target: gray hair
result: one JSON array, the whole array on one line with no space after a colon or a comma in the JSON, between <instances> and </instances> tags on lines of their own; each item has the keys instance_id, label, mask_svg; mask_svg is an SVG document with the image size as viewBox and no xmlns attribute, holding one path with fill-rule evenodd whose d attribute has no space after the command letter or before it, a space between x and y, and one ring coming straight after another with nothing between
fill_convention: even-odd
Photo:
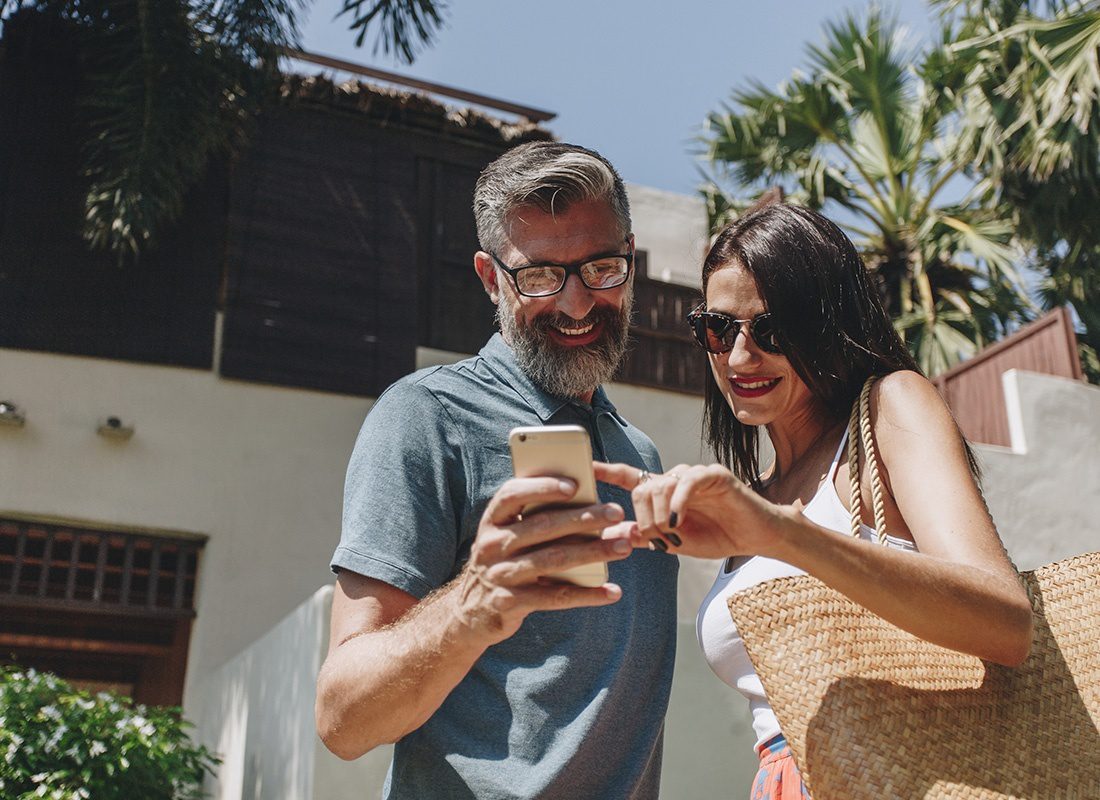
<instances>
[{"instance_id":1,"label":"gray hair","mask_svg":"<svg viewBox=\"0 0 1100 800\"><path fill-rule=\"evenodd\" d=\"M605 200L618 220L621 236L625 239L631 231L629 203L622 179L612 165L599 153L571 144L541 141L520 145L506 152L486 167L479 177L475 187L473 207L480 246L484 251L498 253L509 238L506 228L510 214L524 206L533 206L548 213L563 212L575 203L590 200Z\"/></svg>"}]
</instances>

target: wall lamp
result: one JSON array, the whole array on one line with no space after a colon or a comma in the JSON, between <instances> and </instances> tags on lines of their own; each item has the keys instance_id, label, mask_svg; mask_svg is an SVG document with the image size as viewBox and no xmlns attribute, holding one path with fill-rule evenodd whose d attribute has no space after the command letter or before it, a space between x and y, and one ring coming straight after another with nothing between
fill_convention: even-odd
<instances>
[{"instance_id":1,"label":"wall lamp","mask_svg":"<svg viewBox=\"0 0 1100 800\"><path fill-rule=\"evenodd\" d=\"M125 424L118 416L109 416L102 420L97 427L97 433L103 437L124 440L131 438L134 432L134 426Z\"/></svg>"},{"instance_id":2,"label":"wall lamp","mask_svg":"<svg viewBox=\"0 0 1100 800\"><path fill-rule=\"evenodd\" d=\"M25 415L21 409L13 402L5 400L0 402L0 425L16 427L22 427L25 423Z\"/></svg>"}]
</instances>

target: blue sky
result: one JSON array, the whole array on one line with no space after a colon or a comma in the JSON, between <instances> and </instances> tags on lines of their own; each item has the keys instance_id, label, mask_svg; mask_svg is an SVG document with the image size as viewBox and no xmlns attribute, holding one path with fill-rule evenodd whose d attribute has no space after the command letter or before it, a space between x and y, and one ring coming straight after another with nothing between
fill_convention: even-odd
<instances>
[{"instance_id":1,"label":"blue sky","mask_svg":"<svg viewBox=\"0 0 1100 800\"><path fill-rule=\"evenodd\" d=\"M838 19L847 10L863 12L868 3L785 0L776 3L691 0L660 3L623 0L557 0L550 2L487 0L453 0L446 10L446 24L433 48L422 51L413 66L403 66L381 52L373 53L371 38L356 49L348 15L334 20L341 0L322 0L314 4L302 30L305 49L558 113L548 126L558 138L598 149L616 165L627 181L692 194L701 181L693 143L708 112L718 109L734 87L743 87L752 78L774 87L805 63L805 45L822 41L824 22ZM930 34L934 16L922 0L899 0L879 4L896 15L917 45Z\"/></svg>"}]
</instances>

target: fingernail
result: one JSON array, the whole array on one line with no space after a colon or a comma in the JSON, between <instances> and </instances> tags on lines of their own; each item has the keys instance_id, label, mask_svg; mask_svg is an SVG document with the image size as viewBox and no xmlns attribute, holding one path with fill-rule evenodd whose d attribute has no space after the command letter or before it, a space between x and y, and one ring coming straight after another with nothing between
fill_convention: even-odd
<instances>
[{"instance_id":1,"label":"fingernail","mask_svg":"<svg viewBox=\"0 0 1100 800\"><path fill-rule=\"evenodd\" d=\"M564 480L559 481L559 486L560 490L564 493L572 493L575 487L572 481Z\"/></svg>"},{"instance_id":2,"label":"fingernail","mask_svg":"<svg viewBox=\"0 0 1100 800\"><path fill-rule=\"evenodd\" d=\"M675 528L678 524L678 513L674 511L669 514L669 526ZM679 545L678 541L675 542L675 544ZM671 539L673 538L670 536L668 537Z\"/></svg>"},{"instance_id":3,"label":"fingernail","mask_svg":"<svg viewBox=\"0 0 1100 800\"><path fill-rule=\"evenodd\" d=\"M615 504L612 504L605 507L603 512L605 517L609 519L620 519L623 515L623 509L619 506Z\"/></svg>"},{"instance_id":4,"label":"fingernail","mask_svg":"<svg viewBox=\"0 0 1100 800\"><path fill-rule=\"evenodd\" d=\"M659 550L662 552L668 552L668 544L661 538L657 537L652 540L652 544Z\"/></svg>"},{"instance_id":5,"label":"fingernail","mask_svg":"<svg viewBox=\"0 0 1100 800\"><path fill-rule=\"evenodd\" d=\"M632 550L632 546L628 539L617 539L612 541L611 547L613 552L620 554L628 553Z\"/></svg>"},{"instance_id":6,"label":"fingernail","mask_svg":"<svg viewBox=\"0 0 1100 800\"><path fill-rule=\"evenodd\" d=\"M666 534L667 539L674 545L678 547L682 545L682 541L680 537L674 533L670 532Z\"/></svg>"}]
</instances>

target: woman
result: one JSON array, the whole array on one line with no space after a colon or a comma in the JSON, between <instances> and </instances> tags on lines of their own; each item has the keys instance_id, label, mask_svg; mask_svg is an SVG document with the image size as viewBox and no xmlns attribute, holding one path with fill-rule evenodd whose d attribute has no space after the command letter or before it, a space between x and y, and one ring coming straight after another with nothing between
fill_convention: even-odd
<instances>
[{"instance_id":1,"label":"woman","mask_svg":"<svg viewBox=\"0 0 1100 800\"><path fill-rule=\"evenodd\" d=\"M1005 553L976 483L974 461L940 395L918 368L894 330L851 243L837 226L812 210L775 203L742 217L721 231L703 263L704 304L689 317L694 337L707 350L713 378L706 388L704 434L722 464L677 467L663 475L647 475L624 465L597 465L597 478L632 490L637 523L630 530L636 544L694 556L726 559L699 613L697 629L705 655L717 675L749 697L762 765L752 797L798 797L805 794L792 758L726 607L728 595L774 577L809 573L898 626L929 641L1005 665L1019 665L1029 653L1032 619L1028 599ZM888 547L873 542L873 529L864 524L859 539L850 535L847 461L847 419L866 378L881 375L870 394L870 416L885 496ZM757 463L758 428L765 427L776 455L762 474ZM873 521L869 470L862 459L862 521Z\"/></svg>"}]
</instances>

